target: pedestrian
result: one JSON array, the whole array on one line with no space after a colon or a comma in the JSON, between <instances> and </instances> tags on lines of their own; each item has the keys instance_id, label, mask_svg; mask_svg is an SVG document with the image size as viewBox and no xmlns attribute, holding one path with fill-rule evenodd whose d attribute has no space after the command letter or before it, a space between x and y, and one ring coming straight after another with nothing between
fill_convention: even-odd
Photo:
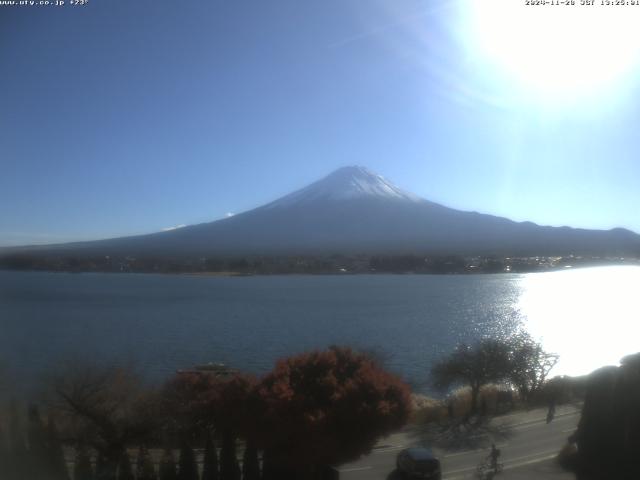
<instances>
[{"instance_id":1,"label":"pedestrian","mask_svg":"<svg viewBox=\"0 0 640 480\"><path fill-rule=\"evenodd\" d=\"M490 455L489 453L490 463L490 467L494 472L496 474L498 473L499 463L498 465L498 460L501 454L500 450L496 447L494 443L492 443L491 450Z\"/></svg>"},{"instance_id":2,"label":"pedestrian","mask_svg":"<svg viewBox=\"0 0 640 480\"><path fill-rule=\"evenodd\" d=\"M555 397L552 397L549 403L549 406L547 414L546 423L549 424L554 418L556 410L556 404Z\"/></svg>"}]
</instances>

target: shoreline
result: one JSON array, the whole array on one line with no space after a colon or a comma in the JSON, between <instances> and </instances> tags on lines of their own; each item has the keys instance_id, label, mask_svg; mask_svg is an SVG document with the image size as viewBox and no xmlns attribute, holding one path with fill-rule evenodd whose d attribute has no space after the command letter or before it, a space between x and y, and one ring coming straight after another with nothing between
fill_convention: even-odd
<instances>
[{"instance_id":1,"label":"shoreline","mask_svg":"<svg viewBox=\"0 0 640 480\"><path fill-rule=\"evenodd\" d=\"M234 271L230 270L222 271L173 271L131 270L85 269L74 270L70 269L43 269L0 268L0 272L14 272L84 274L94 273L109 274L149 274L202 277L214 277L295 276L373 276L381 275L408 276L458 276L504 275L513 274L548 273L591 268L622 267L640 267L640 260L633 259L635 261L600 262L550 267L512 270L490 271L476 270L435 272L431 271L416 271L412 270L402 271L349 270L339 271Z\"/></svg>"}]
</instances>

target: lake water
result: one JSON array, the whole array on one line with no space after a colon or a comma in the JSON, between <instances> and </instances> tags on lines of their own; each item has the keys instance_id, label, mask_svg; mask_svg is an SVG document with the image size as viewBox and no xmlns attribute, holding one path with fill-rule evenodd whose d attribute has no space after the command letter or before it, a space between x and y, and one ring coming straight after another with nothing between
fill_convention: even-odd
<instances>
[{"instance_id":1,"label":"lake water","mask_svg":"<svg viewBox=\"0 0 640 480\"><path fill-rule=\"evenodd\" d=\"M127 274L72 274L29 272L0 272L0 360L12 373L27 377L56 368L56 364L76 358L115 362L134 361L149 378L161 379L177 369L215 360L258 374L269 371L276 359L290 354L333 344L345 344L385 351L389 367L423 390L431 363L452 350L460 342L471 342L483 336L507 334L522 324L550 350L562 355L554 374L584 374L604 364L616 364L623 355L640 350L639 267L604 267L535 274L463 275L390 275L210 277Z\"/></svg>"}]
</instances>

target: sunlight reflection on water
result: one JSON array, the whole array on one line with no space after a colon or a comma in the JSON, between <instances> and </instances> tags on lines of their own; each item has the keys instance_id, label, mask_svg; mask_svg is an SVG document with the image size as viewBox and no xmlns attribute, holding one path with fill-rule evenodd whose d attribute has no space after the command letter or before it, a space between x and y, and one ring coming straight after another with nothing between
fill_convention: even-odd
<instances>
[{"instance_id":1,"label":"sunlight reflection on water","mask_svg":"<svg viewBox=\"0 0 640 480\"><path fill-rule=\"evenodd\" d=\"M7 364L22 378L40 375L68 358L89 358L98 361L122 363L133 359L148 378L162 380L177 369L217 360L256 374L267 373L278 358L333 344L351 345L357 348L377 348L389 356L388 367L422 389L429 390L429 371L432 365L463 342L472 344L484 337L509 336L522 325L548 350L560 354L560 362L551 375L587 373L606 364L617 364L621 357L640 350L638 338L640 267L598 267L545 273L478 275L398 275L195 277L180 275L57 274L41 272L0 272L0 367Z\"/></svg>"},{"instance_id":2,"label":"sunlight reflection on water","mask_svg":"<svg viewBox=\"0 0 640 480\"><path fill-rule=\"evenodd\" d=\"M605 365L617 365L622 356L640 350L638 335L640 328L639 295L640 267L615 266L570 270L558 272L524 275L518 280L522 291L517 306L531 335L542 342L547 350L560 354L560 360L552 374L581 375Z\"/></svg>"}]
</instances>

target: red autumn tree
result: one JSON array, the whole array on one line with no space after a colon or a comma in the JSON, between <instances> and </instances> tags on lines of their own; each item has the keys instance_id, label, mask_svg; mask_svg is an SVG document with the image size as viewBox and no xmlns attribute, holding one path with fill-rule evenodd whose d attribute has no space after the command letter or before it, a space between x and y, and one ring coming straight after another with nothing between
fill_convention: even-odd
<instances>
[{"instance_id":1,"label":"red autumn tree","mask_svg":"<svg viewBox=\"0 0 640 480\"><path fill-rule=\"evenodd\" d=\"M371 357L347 348L333 346L325 351L306 353L279 361L273 372L266 376L256 390L252 412L255 423L255 437L264 449L270 465L294 474L299 478L314 478L324 466L339 464L355 459L371 450L379 438L403 426L408 419L411 404L409 387L398 378L380 368Z\"/></svg>"},{"instance_id":2,"label":"red autumn tree","mask_svg":"<svg viewBox=\"0 0 640 480\"><path fill-rule=\"evenodd\" d=\"M166 383L162 392L163 409L169 431L178 432L183 436L193 436L213 427L214 421L214 411L213 407L217 402L217 380L213 375L194 373L180 373Z\"/></svg>"},{"instance_id":3,"label":"red autumn tree","mask_svg":"<svg viewBox=\"0 0 640 480\"><path fill-rule=\"evenodd\" d=\"M215 430L222 440L222 447L220 457L220 479L225 480L235 480L240 478L240 470L236 457L236 438L245 436L252 417L247 410L248 399L256 384L252 376L240 374L222 377L205 372L180 373L165 385L163 396L167 417L173 424L173 430L181 433L184 439L196 436L208 431Z\"/></svg>"}]
</instances>

